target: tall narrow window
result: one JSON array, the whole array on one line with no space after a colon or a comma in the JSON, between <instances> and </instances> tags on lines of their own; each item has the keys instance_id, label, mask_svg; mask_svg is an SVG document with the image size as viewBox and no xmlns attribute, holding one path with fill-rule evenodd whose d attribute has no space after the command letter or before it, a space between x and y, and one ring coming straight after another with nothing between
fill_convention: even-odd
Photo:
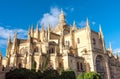
<instances>
[{"instance_id":1,"label":"tall narrow window","mask_svg":"<svg viewBox=\"0 0 120 79\"><path fill-rule=\"evenodd\" d=\"M83 65L84 64L80 63L80 70L83 71Z\"/></svg>"},{"instance_id":2,"label":"tall narrow window","mask_svg":"<svg viewBox=\"0 0 120 79\"><path fill-rule=\"evenodd\" d=\"M92 41L95 46L96 42L95 38L92 39L92 40Z\"/></svg>"},{"instance_id":3,"label":"tall narrow window","mask_svg":"<svg viewBox=\"0 0 120 79\"><path fill-rule=\"evenodd\" d=\"M77 42L79 45L80 41L80 40L81 39L77 38Z\"/></svg>"},{"instance_id":4,"label":"tall narrow window","mask_svg":"<svg viewBox=\"0 0 120 79\"><path fill-rule=\"evenodd\" d=\"M77 62L76 66L77 64L77 69L79 72L79 62Z\"/></svg>"}]
</instances>

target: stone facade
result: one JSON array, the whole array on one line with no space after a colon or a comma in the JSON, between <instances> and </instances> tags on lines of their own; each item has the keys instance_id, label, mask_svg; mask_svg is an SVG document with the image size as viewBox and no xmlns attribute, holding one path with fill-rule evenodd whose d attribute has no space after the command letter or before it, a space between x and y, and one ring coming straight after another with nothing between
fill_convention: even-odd
<instances>
[{"instance_id":1,"label":"stone facade","mask_svg":"<svg viewBox=\"0 0 120 79\"><path fill-rule=\"evenodd\" d=\"M47 30L44 29L44 23L40 31L38 25L36 25L36 30L34 30L34 26L28 29L28 38L26 39L18 39L17 37L17 33L14 34L14 38L12 43L10 36L8 38L8 43L6 51L6 56L4 59L1 54L0 57L0 65L3 66L5 67L3 68L17 67L17 68L21 67L25 68L30 69L34 66L36 69L37 70L42 70L45 63L47 59L49 60L48 63L49 67L52 68L59 70L61 69L70 70L70 69L75 71L76 75L83 72L94 71L100 73L102 77L102 79L120 79L120 75L119 77L120 71L120 59L118 56L114 56L112 52L112 46L110 45L109 49L106 49L104 38L101 27L100 25L99 32L96 32L90 29L90 26L87 18L86 22L86 26L83 28L78 29L75 22L74 21L73 26L68 25L65 19L65 16L62 10L61 13L59 16L59 21L57 25L56 25L54 29L49 25ZM0 69L3 71L4 71L4 69Z\"/></svg>"}]
</instances>

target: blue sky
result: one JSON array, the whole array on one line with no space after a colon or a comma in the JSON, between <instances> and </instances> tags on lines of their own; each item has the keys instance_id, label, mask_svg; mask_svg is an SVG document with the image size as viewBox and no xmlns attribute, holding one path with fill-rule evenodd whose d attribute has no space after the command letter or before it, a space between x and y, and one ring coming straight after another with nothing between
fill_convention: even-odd
<instances>
[{"instance_id":1,"label":"blue sky","mask_svg":"<svg viewBox=\"0 0 120 79\"><path fill-rule=\"evenodd\" d=\"M7 40L8 34L10 34L12 38L15 31L19 32L18 33L18 37L21 38L26 38L27 32L29 25L35 24L34 25L34 26L38 23L40 24L39 27L43 22L47 27L48 23L49 23L53 25L54 28L54 26L58 21L58 16L60 12L61 7L65 13L66 17L67 23L72 25L74 20L76 21L78 27L83 27L85 23L86 18L88 17L90 22L91 28L92 29L96 31L99 31L99 26L97 25L101 24L102 26L103 31L107 49L110 41L112 44L113 50L116 51L116 50L120 51L120 42L119 38L120 30L119 32L120 26L120 1L118 0L0 0L0 49L2 52L3 56L5 56Z\"/></svg>"}]
</instances>

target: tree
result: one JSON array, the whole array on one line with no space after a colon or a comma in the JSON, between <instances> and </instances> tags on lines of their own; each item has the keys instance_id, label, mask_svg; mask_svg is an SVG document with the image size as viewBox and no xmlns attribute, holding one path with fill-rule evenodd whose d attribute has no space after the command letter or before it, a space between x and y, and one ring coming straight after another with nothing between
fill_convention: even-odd
<instances>
[{"instance_id":1,"label":"tree","mask_svg":"<svg viewBox=\"0 0 120 79\"><path fill-rule=\"evenodd\" d=\"M101 78L100 74L99 74L95 72L87 72L85 73L79 74L77 78L78 79L101 79Z\"/></svg>"}]
</instances>

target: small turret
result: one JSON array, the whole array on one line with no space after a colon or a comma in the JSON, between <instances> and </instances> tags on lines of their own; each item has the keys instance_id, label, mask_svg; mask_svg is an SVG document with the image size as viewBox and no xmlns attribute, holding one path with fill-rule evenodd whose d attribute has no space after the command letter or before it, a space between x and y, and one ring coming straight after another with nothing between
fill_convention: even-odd
<instances>
[{"instance_id":1,"label":"small turret","mask_svg":"<svg viewBox=\"0 0 120 79\"><path fill-rule=\"evenodd\" d=\"M73 25L73 30L77 30L76 22L74 20Z\"/></svg>"}]
</instances>

